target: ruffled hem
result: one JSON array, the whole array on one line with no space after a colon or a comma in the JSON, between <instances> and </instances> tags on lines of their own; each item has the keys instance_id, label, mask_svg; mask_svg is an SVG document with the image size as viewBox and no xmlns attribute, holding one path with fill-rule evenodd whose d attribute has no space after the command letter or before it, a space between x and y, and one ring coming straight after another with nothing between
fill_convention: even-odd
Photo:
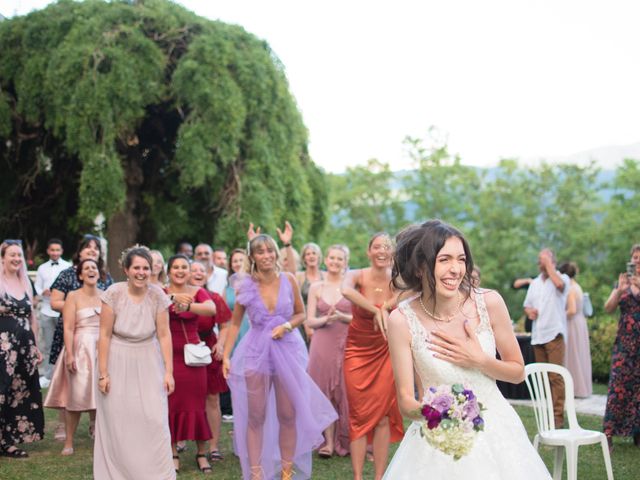
<instances>
[{"instance_id":1,"label":"ruffled hem","mask_svg":"<svg viewBox=\"0 0 640 480\"><path fill-rule=\"evenodd\" d=\"M169 413L169 426L171 434L171 442L175 443L179 441L186 440L205 441L212 438L212 434L204 411L198 412L185 412Z\"/></svg>"}]
</instances>

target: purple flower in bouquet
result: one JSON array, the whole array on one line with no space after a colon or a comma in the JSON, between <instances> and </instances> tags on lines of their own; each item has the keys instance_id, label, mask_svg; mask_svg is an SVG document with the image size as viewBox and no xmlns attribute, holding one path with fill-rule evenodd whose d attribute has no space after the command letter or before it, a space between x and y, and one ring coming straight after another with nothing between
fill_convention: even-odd
<instances>
[{"instance_id":1,"label":"purple flower in bouquet","mask_svg":"<svg viewBox=\"0 0 640 480\"><path fill-rule=\"evenodd\" d=\"M452 395L448 394L440 394L435 397L432 402L431 405L436 409L443 415L448 412L452 405L454 401Z\"/></svg>"},{"instance_id":2,"label":"purple flower in bouquet","mask_svg":"<svg viewBox=\"0 0 640 480\"><path fill-rule=\"evenodd\" d=\"M475 398L472 400L468 400L466 404L464 405L463 409L463 413L464 417L471 421L472 421L480 415L481 410L479 404Z\"/></svg>"},{"instance_id":3,"label":"purple flower in bouquet","mask_svg":"<svg viewBox=\"0 0 640 480\"><path fill-rule=\"evenodd\" d=\"M476 397L472 390L466 389L464 389L462 393L464 394L467 399L468 400L472 400L476 399Z\"/></svg>"},{"instance_id":4,"label":"purple flower in bouquet","mask_svg":"<svg viewBox=\"0 0 640 480\"><path fill-rule=\"evenodd\" d=\"M484 428L484 421L482 417L478 416L473 419L474 430L479 431L483 430Z\"/></svg>"},{"instance_id":5,"label":"purple flower in bouquet","mask_svg":"<svg viewBox=\"0 0 640 480\"><path fill-rule=\"evenodd\" d=\"M421 411L422 415L425 419L427 423L428 428L431 429L437 428L440 423L442 418L442 416L439 411L435 409L430 405L427 404L423 406Z\"/></svg>"}]
</instances>

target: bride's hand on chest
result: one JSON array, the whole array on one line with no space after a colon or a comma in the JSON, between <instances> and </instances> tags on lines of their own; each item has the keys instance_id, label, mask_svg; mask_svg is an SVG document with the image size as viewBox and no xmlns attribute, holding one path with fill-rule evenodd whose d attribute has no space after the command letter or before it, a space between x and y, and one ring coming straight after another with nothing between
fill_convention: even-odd
<instances>
[{"instance_id":1,"label":"bride's hand on chest","mask_svg":"<svg viewBox=\"0 0 640 480\"><path fill-rule=\"evenodd\" d=\"M482 347L477 336L474 326L466 319L463 324L464 332L465 337L461 338L445 332L436 330L432 330L428 343L428 348L434 352L434 357L438 358L459 366L469 368L480 368L487 356Z\"/></svg>"}]
</instances>

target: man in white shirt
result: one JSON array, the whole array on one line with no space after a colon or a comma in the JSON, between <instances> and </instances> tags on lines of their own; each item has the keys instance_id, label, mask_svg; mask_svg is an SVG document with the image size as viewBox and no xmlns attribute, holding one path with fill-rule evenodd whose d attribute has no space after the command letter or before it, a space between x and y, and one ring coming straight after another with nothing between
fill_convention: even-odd
<instances>
[{"instance_id":1,"label":"man in white shirt","mask_svg":"<svg viewBox=\"0 0 640 480\"><path fill-rule=\"evenodd\" d=\"M41 381L42 387L46 386L52 375L53 367L49 362L49 354L55 329L60 313L52 309L50 304L51 286L61 271L71 267L70 263L61 258L63 251L62 241L53 237L47 244L47 255L50 257L48 261L40 265L37 271L35 283L36 294L42 298L39 319L42 344L39 346L43 356L43 361L40 367L42 375L46 380Z\"/></svg>"},{"instance_id":2,"label":"man in white shirt","mask_svg":"<svg viewBox=\"0 0 640 480\"><path fill-rule=\"evenodd\" d=\"M223 295L227 282L227 271L214 265L213 260L213 251L211 246L207 244L201 243L195 247L194 259L206 265L208 277L207 282L207 289L212 292L218 293L219 295Z\"/></svg>"},{"instance_id":3,"label":"man in white shirt","mask_svg":"<svg viewBox=\"0 0 640 480\"><path fill-rule=\"evenodd\" d=\"M524 308L527 318L533 319L532 328L531 343L533 347L536 362L542 362L563 365L565 352L566 326L566 306L570 285L570 280L568 276L557 271L555 258L553 252L549 249L543 249L538 255L538 263L540 274L530 283L524 303ZM550 374L550 379L556 428L562 428L564 421L564 400L565 394L564 383L559 375Z\"/></svg>"}]
</instances>

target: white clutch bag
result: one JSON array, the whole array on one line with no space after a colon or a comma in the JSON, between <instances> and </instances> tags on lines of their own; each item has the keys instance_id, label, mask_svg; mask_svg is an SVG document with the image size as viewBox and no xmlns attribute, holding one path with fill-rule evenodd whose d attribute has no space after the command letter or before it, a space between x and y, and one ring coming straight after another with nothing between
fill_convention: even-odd
<instances>
[{"instance_id":1,"label":"white clutch bag","mask_svg":"<svg viewBox=\"0 0 640 480\"><path fill-rule=\"evenodd\" d=\"M184 361L187 366L204 366L209 365L212 361L211 349L203 342L196 344L186 343L184 346Z\"/></svg>"}]
</instances>

